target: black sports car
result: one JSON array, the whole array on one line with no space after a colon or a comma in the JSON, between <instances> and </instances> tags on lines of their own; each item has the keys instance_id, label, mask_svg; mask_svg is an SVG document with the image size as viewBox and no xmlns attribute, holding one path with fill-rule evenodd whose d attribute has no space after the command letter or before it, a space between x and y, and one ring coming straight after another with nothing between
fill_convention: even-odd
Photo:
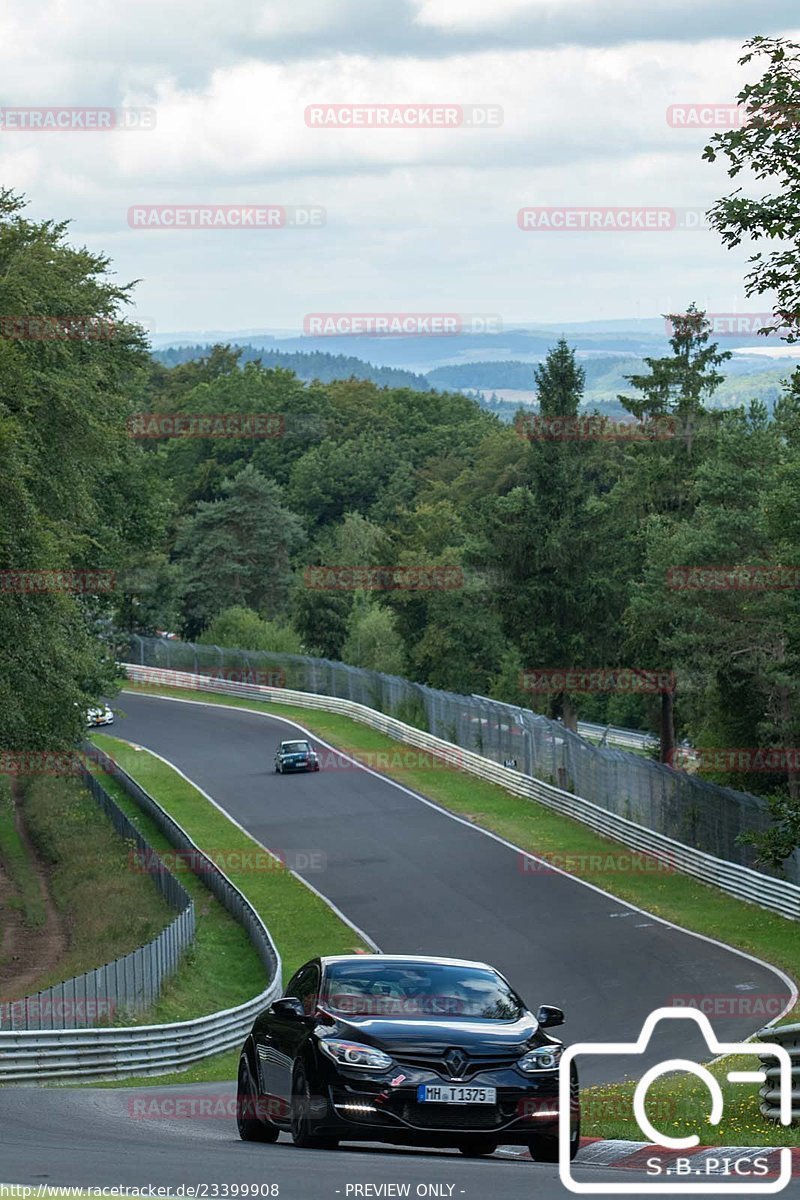
<instances>
[{"instance_id":1,"label":"black sports car","mask_svg":"<svg viewBox=\"0 0 800 1200\"><path fill-rule=\"evenodd\" d=\"M293 771L319 771L320 767L318 756L307 740L296 740L294 741L281 741L275 755L274 768L276 773L283 773Z\"/></svg>"},{"instance_id":2,"label":"black sports car","mask_svg":"<svg viewBox=\"0 0 800 1200\"><path fill-rule=\"evenodd\" d=\"M558 1064L564 1045L544 1032L545 1027L563 1024L563 1011L543 1004L534 1016L504 978L487 964L417 956L356 955L316 958L300 968L289 982L285 994L258 1017L242 1049L238 1074L237 1121L241 1139L274 1142L283 1129L302 1147L335 1148L341 1140L363 1140L457 1148L467 1156L489 1155L501 1144L525 1144L535 1159L554 1163L558 1158ZM578 1078L571 1077L571 1155L576 1153L579 1140Z\"/></svg>"}]
</instances>

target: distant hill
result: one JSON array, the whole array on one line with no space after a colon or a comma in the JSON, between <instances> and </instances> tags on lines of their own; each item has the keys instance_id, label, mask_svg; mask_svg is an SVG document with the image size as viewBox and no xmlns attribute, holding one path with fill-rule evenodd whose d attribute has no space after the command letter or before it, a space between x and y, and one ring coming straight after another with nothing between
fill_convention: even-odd
<instances>
[{"instance_id":1,"label":"distant hill","mask_svg":"<svg viewBox=\"0 0 800 1200\"><path fill-rule=\"evenodd\" d=\"M511 421L521 402L529 404L535 392L534 363L511 359L485 360L438 366L423 374L397 367L376 364L354 356L320 351L300 352L280 351L252 344L232 344L241 351L241 362L259 360L268 368L276 367L291 370L304 382L318 380L323 383L350 378L368 380L380 387L404 387L416 391L461 391L472 395L481 406L494 412L503 420ZM761 399L771 409L779 393L782 381L790 375L796 364L790 360L779 362L762 356L736 356L721 367L725 380L714 395L713 406L725 408L745 404L752 399ZM625 377L643 370L642 358L628 354L594 354L585 351L577 356L586 374L585 405L618 417L624 412L617 398L619 394L632 394ZM210 348L206 343L152 350L153 359L170 367L202 357Z\"/></svg>"},{"instance_id":2,"label":"distant hill","mask_svg":"<svg viewBox=\"0 0 800 1200\"><path fill-rule=\"evenodd\" d=\"M534 372L536 364L512 360L465 363L438 367L428 372L426 377L432 383L443 388L461 389L465 388L501 390L510 389L527 391L535 388ZM608 356L604 355L596 358L579 357L581 367L585 370L587 392L625 386L624 375L641 371L641 360L634 356L624 355Z\"/></svg>"},{"instance_id":3,"label":"distant hill","mask_svg":"<svg viewBox=\"0 0 800 1200\"><path fill-rule=\"evenodd\" d=\"M433 387L426 377L401 368L375 365L355 357L318 351L309 353L274 351L247 344L235 347L242 351L240 362L260 360L266 368L280 368L291 370L303 381L318 380L323 383L351 378L368 380L381 387L406 388L417 391L431 391ZM203 357L210 350L206 344L153 350L152 357L168 368Z\"/></svg>"}]
</instances>

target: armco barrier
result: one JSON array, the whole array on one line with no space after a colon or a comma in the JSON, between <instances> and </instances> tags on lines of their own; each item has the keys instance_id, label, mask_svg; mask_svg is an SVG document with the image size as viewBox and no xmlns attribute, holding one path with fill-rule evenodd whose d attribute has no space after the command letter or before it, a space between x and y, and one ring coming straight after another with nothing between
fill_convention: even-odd
<instances>
[{"instance_id":1,"label":"armco barrier","mask_svg":"<svg viewBox=\"0 0 800 1200\"><path fill-rule=\"evenodd\" d=\"M662 858L678 869L739 898L796 920L800 919L800 885L765 874L739 864L727 862L610 812L587 800L530 776L524 775L356 702L322 695L252 684L241 684L193 673L146 667L135 664L122 664L132 682L154 683L165 688L182 688L259 699L346 715L394 739L430 752L437 752L447 761L454 761L454 754L463 770L501 786L514 794L534 800L586 824L602 835L643 853Z\"/></svg>"},{"instance_id":2,"label":"armco barrier","mask_svg":"<svg viewBox=\"0 0 800 1200\"><path fill-rule=\"evenodd\" d=\"M175 848L190 852L186 858L195 863L203 881L235 919L244 925L271 982L260 994L242 1005L184 1022L150 1026L0 1032L0 1083L21 1083L121 1078L165 1073L184 1069L201 1058L240 1046L258 1013L281 992L281 959L268 930L255 909L212 860L205 855L153 797L142 788L117 764L107 758L103 765L159 826Z\"/></svg>"},{"instance_id":3,"label":"armco barrier","mask_svg":"<svg viewBox=\"0 0 800 1200\"><path fill-rule=\"evenodd\" d=\"M603 741L608 745L620 747L627 749L646 750L658 746L658 739L648 734L622 728L579 721L577 725L577 730L580 735L589 739Z\"/></svg>"},{"instance_id":4,"label":"armco barrier","mask_svg":"<svg viewBox=\"0 0 800 1200\"><path fill-rule=\"evenodd\" d=\"M761 1040L780 1044L789 1051L792 1062L792 1124L800 1124L800 1024L790 1024L784 1026L772 1027L762 1030L758 1035ZM766 1082L760 1090L761 1101L760 1108L761 1114L776 1121L779 1116L779 1070L773 1057L765 1056L760 1060L766 1075Z\"/></svg>"},{"instance_id":5,"label":"armco barrier","mask_svg":"<svg viewBox=\"0 0 800 1200\"><path fill-rule=\"evenodd\" d=\"M588 800L603 809L722 860L800 884L800 847L787 856L780 872L760 865L753 837L758 838L773 828L774 819L766 797L710 782L687 754L685 769L676 769L646 753L633 753L632 735L618 731L598 744L533 710L475 694L467 695L441 690L390 674L313 656L249 650L119 633L116 652L119 660L149 667L216 677L231 682L264 685L349 701L385 713L476 754ZM617 743L626 736L627 749Z\"/></svg>"},{"instance_id":6,"label":"armco barrier","mask_svg":"<svg viewBox=\"0 0 800 1200\"><path fill-rule=\"evenodd\" d=\"M153 881L177 916L151 941L126 955L34 994L0 1003L0 1028L15 1031L93 1026L117 1012L124 1011L131 1014L147 1009L160 995L163 982L174 973L184 952L195 939L195 906L182 884L162 863L152 875ZM121 837L144 853L151 850L147 842L95 776L83 768L82 781Z\"/></svg>"}]
</instances>

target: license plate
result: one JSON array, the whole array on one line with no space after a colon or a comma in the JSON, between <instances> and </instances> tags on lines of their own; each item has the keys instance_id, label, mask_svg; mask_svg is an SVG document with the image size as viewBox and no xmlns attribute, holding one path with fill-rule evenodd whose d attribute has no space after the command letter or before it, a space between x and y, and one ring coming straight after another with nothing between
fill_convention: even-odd
<instances>
[{"instance_id":1,"label":"license plate","mask_svg":"<svg viewBox=\"0 0 800 1200\"><path fill-rule=\"evenodd\" d=\"M468 1104L494 1105L496 1101L496 1088L488 1087L453 1085L419 1085L417 1089L417 1101L421 1103Z\"/></svg>"}]
</instances>

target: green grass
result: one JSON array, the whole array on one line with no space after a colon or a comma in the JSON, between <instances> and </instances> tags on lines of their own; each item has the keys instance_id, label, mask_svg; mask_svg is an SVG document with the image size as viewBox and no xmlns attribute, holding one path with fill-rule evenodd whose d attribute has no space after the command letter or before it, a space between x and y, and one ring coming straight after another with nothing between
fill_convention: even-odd
<instances>
[{"instance_id":1,"label":"green grass","mask_svg":"<svg viewBox=\"0 0 800 1200\"><path fill-rule=\"evenodd\" d=\"M178 862L173 870L195 903L196 935L194 943L184 956L175 975L164 984L160 998L145 1012L118 1023L147 1024L170 1023L190 1019L244 1003L265 989L268 983L261 961L246 932L186 865ZM168 855L174 851L167 838L113 778L97 771L103 785L155 851ZM121 762L123 753L121 744L114 743L113 756ZM139 879L148 878L132 870L128 861L125 872Z\"/></svg>"},{"instance_id":2,"label":"green grass","mask_svg":"<svg viewBox=\"0 0 800 1200\"><path fill-rule=\"evenodd\" d=\"M22 812L25 826L41 862L47 867L50 893L62 920L68 943L67 952L53 969L36 981L39 990L123 956L156 937L173 920L173 912L148 876L129 871L129 845L122 839L86 789L76 779L33 777L23 787Z\"/></svg>"},{"instance_id":3,"label":"green grass","mask_svg":"<svg viewBox=\"0 0 800 1200\"><path fill-rule=\"evenodd\" d=\"M20 911L24 925L31 929L39 929L45 925L46 911L38 875L32 862L29 850L25 845L16 827L14 816L14 807L8 780L0 775L0 861L17 894L8 905ZM3 926L0 922L0 935Z\"/></svg>"},{"instance_id":4,"label":"green grass","mask_svg":"<svg viewBox=\"0 0 800 1200\"><path fill-rule=\"evenodd\" d=\"M697 1134L701 1145L734 1146L797 1146L799 1138L798 1126L785 1127L763 1118L759 1111L759 1098L754 1084L730 1084L725 1077L732 1070L757 1070L760 1064L755 1056L739 1055L723 1059L708 1068L720 1085L724 1100L722 1121L716 1127L709 1122L710 1096L705 1084L695 1076L686 1074L666 1076L655 1082L648 1090L645 1109L656 1130L665 1136L680 1137ZM641 1141L647 1140L632 1115L632 1104L636 1083L625 1083L582 1090L582 1132L584 1136Z\"/></svg>"},{"instance_id":5,"label":"green grass","mask_svg":"<svg viewBox=\"0 0 800 1200\"><path fill-rule=\"evenodd\" d=\"M142 1019L149 1023L187 1019L250 1000L267 986L261 964L245 933L190 872L181 870L178 875L197 901L199 937L192 957L166 986L158 1003ZM358 935L319 898L277 861L265 870L237 866L221 861L220 866L262 916L281 955L285 980L306 960L319 954L345 953L367 948ZM236 853L258 851L258 845L171 768L148 753L110 736L95 734L93 740L154 796L202 850ZM126 1080L124 1086L217 1081L234 1078L238 1053L233 1052L201 1061L187 1071L161 1077ZM157 850L170 849L165 839L112 778L102 775L103 783Z\"/></svg>"}]
</instances>

